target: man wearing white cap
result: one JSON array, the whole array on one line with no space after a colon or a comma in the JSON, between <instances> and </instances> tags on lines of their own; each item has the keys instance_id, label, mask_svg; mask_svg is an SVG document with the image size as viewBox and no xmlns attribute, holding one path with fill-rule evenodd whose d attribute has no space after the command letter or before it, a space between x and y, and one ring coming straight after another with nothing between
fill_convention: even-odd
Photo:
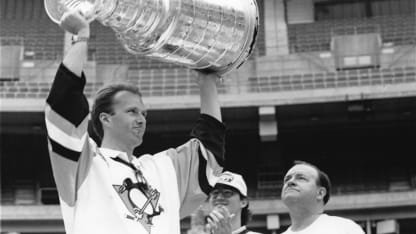
<instances>
[{"instance_id":1,"label":"man wearing white cap","mask_svg":"<svg viewBox=\"0 0 416 234\"><path fill-rule=\"evenodd\" d=\"M216 234L258 234L260 233L249 231L246 226L249 219L250 213L248 208L249 204L247 197L247 187L242 176L228 171L223 173L216 182L212 191L210 192L208 200L210 205L211 211L208 217L208 223L211 233Z\"/></svg>"}]
</instances>

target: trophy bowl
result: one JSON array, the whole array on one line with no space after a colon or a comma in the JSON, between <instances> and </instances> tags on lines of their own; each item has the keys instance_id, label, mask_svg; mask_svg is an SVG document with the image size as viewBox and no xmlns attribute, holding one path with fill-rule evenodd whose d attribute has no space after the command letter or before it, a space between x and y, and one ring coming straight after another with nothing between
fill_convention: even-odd
<instances>
[{"instance_id":1,"label":"trophy bowl","mask_svg":"<svg viewBox=\"0 0 416 234\"><path fill-rule=\"evenodd\" d=\"M214 72L223 75L239 67L247 60L255 45L259 21L257 4L255 0L229 0L225 1L219 0L44 0L46 12L55 23L59 23L62 16L66 11L79 10L89 22L96 20L102 24L113 29L124 48L130 53L143 56L162 61L176 64L204 72Z\"/></svg>"}]
</instances>

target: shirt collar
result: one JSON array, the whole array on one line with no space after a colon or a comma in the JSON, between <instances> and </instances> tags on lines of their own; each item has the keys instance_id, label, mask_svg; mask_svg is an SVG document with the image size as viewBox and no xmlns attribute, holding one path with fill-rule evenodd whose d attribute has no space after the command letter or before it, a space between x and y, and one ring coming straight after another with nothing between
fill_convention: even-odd
<instances>
[{"instance_id":1,"label":"shirt collar","mask_svg":"<svg viewBox=\"0 0 416 234\"><path fill-rule=\"evenodd\" d=\"M116 150L107 148L99 148L99 152L106 158L114 158L119 157L124 160L128 161L128 157L126 153L121 151Z\"/></svg>"},{"instance_id":2,"label":"shirt collar","mask_svg":"<svg viewBox=\"0 0 416 234\"><path fill-rule=\"evenodd\" d=\"M238 234L246 230L246 226L241 226L241 227L233 231L232 230L232 234Z\"/></svg>"}]
</instances>

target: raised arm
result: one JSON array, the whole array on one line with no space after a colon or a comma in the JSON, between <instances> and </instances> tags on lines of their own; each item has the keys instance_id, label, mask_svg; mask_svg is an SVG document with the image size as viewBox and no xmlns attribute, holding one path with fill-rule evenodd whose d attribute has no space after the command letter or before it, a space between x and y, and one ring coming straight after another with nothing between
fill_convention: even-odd
<instances>
[{"instance_id":1,"label":"raised arm","mask_svg":"<svg viewBox=\"0 0 416 234\"><path fill-rule=\"evenodd\" d=\"M201 113L190 135L191 139L186 143L174 149L171 149L161 153L160 156L166 154L171 158L176 174L180 204L180 217L185 217L191 213L205 200L207 195L211 189L213 184L222 171L224 165L225 143L225 136L226 128L222 120L216 84L219 75L196 73L199 79L201 104Z\"/></svg>"},{"instance_id":2,"label":"raised arm","mask_svg":"<svg viewBox=\"0 0 416 234\"><path fill-rule=\"evenodd\" d=\"M88 22L84 18L79 12L67 12L62 18L61 23L61 27L65 30L75 35L79 39L71 47L68 51L64 59L63 64L72 72L76 75L80 77L83 69L84 64L87 59L87 40L90 35L90 28Z\"/></svg>"},{"instance_id":3,"label":"raised arm","mask_svg":"<svg viewBox=\"0 0 416 234\"><path fill-rule=\"evenodd\" d=\"M49 118L51 113L55 113L57 114L74 127L79 128L82 122L87 122L87 117L89 113L89 107L88 102L83 92L86 81L86 79L82 71L87 58L87 42L86 40L89 36L89 25L87 22L79 12L72 11L64 14L61 21L61 27L66 31L82 37L84 39L79 40L71 45L65 56L62 64L58 69L47 100L48 108L47 106L46 117L47 120L54 120L57 118ZM63 128L61 121L57 121L58 128ZM87 128L83 126L82 129L83 134L86 133ZM80 132L81 128L77 130Z\"/></svg>"},{"instance_id":4,"label":"raised arm","mask_svg":"<svg viewBox=\"0 0 416 234\"><path fill-rule=\"evenodd\" d=\"M50 91L46 101L45 116L48 137L50 156L54 177L57 185L60 198L66 205L73 206L76 199L76 192L85 179L89 163L88 153L91 152L87 131L88 127L89 104L83 92L86 80L82 70L87 57L87 44L84 38L71 46L57 72ZM88 24L79 13L69 13L64 15L61 24L62 28L70 32L86 38L89 36L89 28ZM85 147L87 143L89 147Z\"/></svg>"},{"instance_id":5,"label":"raised arm","mask_svg":"<svg viewBox=\"0 0 416 234\"><path fill-rule=\"evenodd\" d=\"M201 114L206 114L211 116L215 118L219 121L222 122L222 120L219 101L218 97L218 93L216 85L216 81L220 78L219 77L218 75L213 73L209 74L205 74L198 72L200 88L201 110Z\"/></svg>"}]
</instances>

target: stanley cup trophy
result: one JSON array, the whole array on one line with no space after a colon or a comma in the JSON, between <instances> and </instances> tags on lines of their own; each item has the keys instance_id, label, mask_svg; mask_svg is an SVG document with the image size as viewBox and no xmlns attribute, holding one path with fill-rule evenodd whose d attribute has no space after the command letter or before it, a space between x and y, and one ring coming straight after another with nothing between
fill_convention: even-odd
<instances>
[{"instance_id":1,"label":"stanley cup trophy","mask_svg":"<svg viewBox=\"0 0 416 234\"><path fill-rule=\"evenodd\" d=\"M207 72L214 72L223 75L238 67L245 62L253 49L255 43L258 26L258 9L255 0L44 0L47 14L55 23L59 23L63 14L67 11L76 9L81 11L88 21L98 20L102 24L112 28L124 47L129 53L146 56L155 59L185 66L189 68Z\"/></svg>"}]
</instances>

